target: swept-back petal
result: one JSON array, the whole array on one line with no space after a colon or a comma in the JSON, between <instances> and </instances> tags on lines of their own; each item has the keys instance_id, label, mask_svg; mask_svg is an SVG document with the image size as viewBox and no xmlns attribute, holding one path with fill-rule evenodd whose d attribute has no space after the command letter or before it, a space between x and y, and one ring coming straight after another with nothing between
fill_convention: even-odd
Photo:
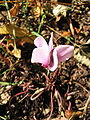
<instances>
[{"instance_id":1,"label":"swept-back petal","mask_svg":"<svg viewBox=\"0 0 90 120\"><path fill-rule=\"evenodd\" d=\"M48 46L48 45L44 38L42 37L37 37L34 41L35 46L38 47Z\"/></svg>"},{"instance_id":2,"label":"swept-back petal","mask_svg":"<svg viewBox=\"0 0 90 120\"><path fill-rule=\"evenodd\" d=\"M47 67L50 61L50 59L48 47L37 47L39 48L35 48L32 53L31 62L34 63L41 63L45 66Z\"/></svg>"},{"instance_id":3,"label":"swept-back petal","mask_svg":"<svg viewBox=\"0 0 90 120\"><path fill-rule=\"evenodd\" d=\"M53 33L52 31L49 43L49 50L51 51L53 48Z\"/></svg>"},{"instance_id":4,"label":"swept-back petal","mask_svg":"<svg viewBox=\"0 0 90 120\"><path fill-rule=\"evenodd\" d=\"M57 51L57 55L58 59L59 62L63 62L67 60L73 55L74 51L74 46L66 45L61 45L57 46L54 50L55 51Z\"/></svg>"},{"instance_id":5,"label":"swept-back petal","mask_svg":"<svg viewBox=\"0 0 90 120\"><path fill-rule=\"evenodd\" d=\"M52 55L50 58L52 58L50 60L50 64L48 65L48 69L52 71L53 71L57 68L58 64L58 60L57 51L55 50L53 50Z\"/></svg>"}]
</instances>

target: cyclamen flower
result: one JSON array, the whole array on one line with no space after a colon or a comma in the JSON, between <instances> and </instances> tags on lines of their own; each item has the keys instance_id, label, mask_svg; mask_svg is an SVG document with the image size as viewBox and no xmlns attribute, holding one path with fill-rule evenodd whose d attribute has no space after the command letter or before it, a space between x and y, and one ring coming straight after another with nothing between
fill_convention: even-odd
<instances>
[{"instance_id":1,"label":"cyclamen flower","mask_svg":"<svg viewBox=\"0 0 90 120\"><path fill-rule=\"evenodd\" d=\"M42 65L52 71L54 71L57 67L59 63L59 62L63 62L67 60L72 56L74 51L74 47L69 45L60 45L54 48L53 47L53 32L51 33L51 37L48 45L47 43L43 37L37 37L34 41L34 43L37 48L34 49L32 53L31 62L34 63L39 63L44 64Z\"/></svg>"}]
</instances>

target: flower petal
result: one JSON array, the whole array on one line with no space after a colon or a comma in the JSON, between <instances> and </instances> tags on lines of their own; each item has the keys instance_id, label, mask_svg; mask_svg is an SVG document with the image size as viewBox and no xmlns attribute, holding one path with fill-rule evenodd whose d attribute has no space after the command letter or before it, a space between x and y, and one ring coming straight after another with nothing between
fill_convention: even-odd
<instances>
[{"instance_id":1,"label":"flower petal","mask_svg":"<svg viewBox=\"0 0 90 120\"><path fill-rule=\"evenodd\" d=\"M35 46L37 47L48 46L48 45L44 38L42 37L37 37L34 41Z\"/></svg>"},{"instance_id":2,"label":"flower petal","mask_svg":"<svg viewBox=\"0 0 90 120\"><path fill-rule=\"evenodd\" d=\"M66 45L61 45L57 46L54 50L55 51L57 51L57 55L58 59L59 62L63 62L67 60L73 55L74 51L74 46Z\"/></svg>"},{"instance_id":3,"label":"flower petal","mask_svg":"<svg viewBox=\"0 0 90 120\"><path fill-rule=\"evenodd\" d=\"M57 51L55 50L53 50L52 57L52 59L50 59L50 64L48 65L48 69L52 71L53 71L57 68L58 64L58 60ZM50 56L50 58L51 58L51 57ZM51 62L51 60L52 60L52 61Z\"/></svg>"},{"instance_id":4,"label":"flower petal","mask_svg":"<svg viewBox=\"0 0 90 120\"><path fill-rule=\"evenodd\" d=\"M51 51L53 48L53 33L52 31L49 43L49 50Z\"/></svg>"},{"instance_id":5,"label":"flower petal","mask_svg":"<svg viewBox=\"0 0 90 120\"><path fill-rule=\"evenodd\" d=\"M40 48L35 48L32 53L31 62L34 63L41 63L45 66L49 66L48 65L50 61L49 52L48 47L38 47Z\"/></svg>"}]
</instances>

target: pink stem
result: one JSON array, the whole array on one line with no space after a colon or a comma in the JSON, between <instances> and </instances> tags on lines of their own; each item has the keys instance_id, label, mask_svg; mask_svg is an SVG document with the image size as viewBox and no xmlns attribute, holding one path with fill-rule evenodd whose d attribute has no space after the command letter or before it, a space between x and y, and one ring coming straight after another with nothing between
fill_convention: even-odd
<instances>
[{"instance_id":1,"label":"pink stem","mask_svg":"<svg viewBox=\"0 0 90 120\"><path fill-rule=\"evenodd\" d=\"M53 112L53 92L51 92L51 112L49 116L48 120L50 120L51 117Z\"/></svg>"},{"instance_id":2,"label":"pink stem","mask_svg":"<svg viewBox=\"0 0 90 120\"><path fill-rule=\"evenodd\" d=\"M24 94L28 91L23 91L25 92L21 92L11 97L11 98L9 102L9 106L10 106L12 99L17 96L23 94Z\"/></svg>"},{"instance_id":3,"label":"pink stem","mask_svg":"<svg viewBox=\"0 0 90 120\"><path fill-rule=\"evenodd\" d=\"M4 36L4 37L0 42L0 46L4 40L5 40L6 36Z\"/></svg>"},{"instance_id":4,"label":"pink stem","mask_svg":"<svg viewBox=\"0 0 90 120\"><path fill-rule=\"evenodd\" d=\"M68 111L72 110L71 109L71 102L69 101Z\"/></svg>"},{"instance_id":5,"label":"pink stem","mask_svg":"<svg viewBox=\"0 0 90 120\"><path fill-rule=\"evenodd\" d=\"M1 52L0 54L0 58L8 64L10 65L10 62L5 58L1 55Z\"/></svg>"},{"instance_id":6,"label":"pink stem","mask_svg":"<svg viewBox=\"0 0 90 120\"><path fill-rule=\"evenodd\" d=\"M56 91L59 97L61 104L62 106L62 99L60 94L57 89Z\"/></svg>"},{"instance_id":7,"label":"pink stem","mask_svg":"<svg viewBox=\"0 0 90 120\"><path fill-rule=\"evenodd\" d=\"M31 99L32 101L36 99L43 93L45 89L44 89L41 91L40 92L37 96L36 93L34 93L31 97ZM36 94L36 97L33 96L35 96Z\"/></svg>"}]
</instances>

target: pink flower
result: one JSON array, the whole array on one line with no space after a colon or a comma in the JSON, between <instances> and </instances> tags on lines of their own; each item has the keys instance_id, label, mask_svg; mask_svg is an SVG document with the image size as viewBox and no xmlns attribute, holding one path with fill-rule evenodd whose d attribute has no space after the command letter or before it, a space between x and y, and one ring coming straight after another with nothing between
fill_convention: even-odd
<instances>
[{"instance_id":1,"label":"pink flower","mask_svg":"<svg viewBox=\"0 0 90 120\"><path fill-rule=\"evenodd\" d=\"M48 45L47 43L43 37L37 37L34 41L34 43L37 48L34 49L32 53L31 62L34 63L40 63L44 65L42 66L44 66L50 70L53 71L56 69L59 63L59 62L63 62L67 60L72 56L74 51L74 47L69 45L60 45L54 48L53 47L53 33L51 33L51 37Z\"/></svg>"}]
</instances>

